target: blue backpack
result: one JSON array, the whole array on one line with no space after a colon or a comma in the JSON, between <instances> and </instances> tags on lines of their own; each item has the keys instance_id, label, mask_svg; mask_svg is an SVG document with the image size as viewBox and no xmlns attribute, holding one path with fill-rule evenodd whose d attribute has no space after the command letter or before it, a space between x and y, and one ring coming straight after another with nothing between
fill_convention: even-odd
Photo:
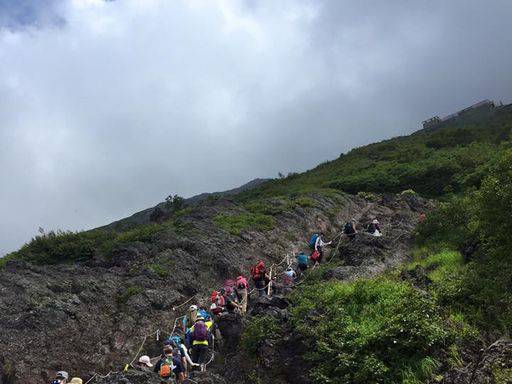
<instances>
[{"instance_id":1,"label":"blue backpack","mask_svg":"<svg viewBox=\"0 0 512 384\"><path fill-rule=\"evenodd\" d=\"M308 256L303 253L300 253L297 257L297 261L299 265L308 265Z\"/></svg>"},{"instance_id":2,"label":"blue backpack","mask_svg":"<svg viewBox=\"0 0 512 384\"><path fill-rule=\"evenodd\" d=\"M309 241L309 246L313 248L314 248L319 235L315 233L315 234L312 235Z\"/></svg>"}]
</instances>

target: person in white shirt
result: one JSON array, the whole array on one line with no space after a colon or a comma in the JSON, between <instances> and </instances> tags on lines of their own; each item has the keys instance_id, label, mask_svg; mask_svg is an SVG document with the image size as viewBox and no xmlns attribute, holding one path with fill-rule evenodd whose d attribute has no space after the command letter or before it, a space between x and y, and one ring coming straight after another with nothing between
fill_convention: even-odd
<instances>
[{"instance_id":1,"label":"person in white shirt","mask_svg":"<svg viewBox=\"0 0 512 384\"><path fill-rule=\"evenodd\" d=\"M323 247L327 245L329 245L333 242L324 242L323 238L324 234L322 233L320 233L317 238L315 243L314 250L318 252L319 254L319 256L317 260L316 261L320 264L323 258Z\"/></svg>"}]
</instances>

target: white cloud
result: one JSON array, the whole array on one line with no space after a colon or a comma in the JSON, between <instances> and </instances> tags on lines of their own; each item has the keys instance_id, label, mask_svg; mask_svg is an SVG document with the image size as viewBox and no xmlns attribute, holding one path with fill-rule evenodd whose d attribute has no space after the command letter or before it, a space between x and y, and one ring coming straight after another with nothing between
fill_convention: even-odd
<instances>
[{"instance_id":1,"label":"white cloud","mask_svg":"<svg viewBox=\"0 0 512 384\"><path fill-rule=\"evenodd\" d=\"M477 21L482 2L469 2L462 20L458 6L436 2L429 8L397 1L377 6L348 2L285 1L281 2L128 0L110 2L77 0L51 4L54 15L46 8L44 20L63 20L59 23L24 23L22 28L0 29L0 180L0 209L6 219L0 225L0 252L11 250L37 232L37 227L79 229L101 225L158 202L171 192L186 195L233 187L256 177L273 176L279 171L304 170L351 147L415 129L419 121L433 112L485 97L504 97L512 84L508 69L512 63L511 55L498 49L510 41L510 6L502 4L486 8L487 17L493 16L493 27L478 25L468 41L467 23ZM453 89L437 97L448 83ZM486 61L479 60L478 50L485 52ZM489 78L489 71L500 79Z\"/></svg>"}]
</instances>

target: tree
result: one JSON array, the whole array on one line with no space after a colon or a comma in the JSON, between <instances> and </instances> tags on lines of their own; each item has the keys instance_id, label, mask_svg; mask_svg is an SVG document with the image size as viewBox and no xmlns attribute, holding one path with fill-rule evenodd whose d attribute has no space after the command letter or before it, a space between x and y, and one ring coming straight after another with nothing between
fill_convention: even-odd
<instances>
[{"instance_id":1,"label":"tree","mask_svg":"<svg viewBox=\"0 0 512 384\"><path fill-rule=\"evenodd\" d=\"M166 202L166 207L171 210L176 211L180 210L181 209L185 206L185 199L182 197L175 194L176 195L171 195L167 196L165 200Z\"/></svg>"}]
</instances>

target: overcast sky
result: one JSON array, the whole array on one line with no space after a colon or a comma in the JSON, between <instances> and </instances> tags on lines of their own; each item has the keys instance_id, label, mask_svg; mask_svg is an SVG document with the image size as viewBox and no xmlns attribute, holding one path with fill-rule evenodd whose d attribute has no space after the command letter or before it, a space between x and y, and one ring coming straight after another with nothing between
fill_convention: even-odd
<instances>
[{"instance_id":1,"label":"overcast sky","mask_svg":"<svg viewBox=\"0 0 512 384\"><path fill-rule=\"evenodd\" d=\"M105 2L98 0L0 0L0 254L14 250L36 234L38 228L80 230L102 225L158 203L171 193L189 196L202 192L229 189L257 177L275 177L278 172L302 171L360 145L418 130L421 120L437 114L445 115L485 98L512 102L512 0L368 1L275 1L121 0Z\"/></svg>"}]
</instances>

